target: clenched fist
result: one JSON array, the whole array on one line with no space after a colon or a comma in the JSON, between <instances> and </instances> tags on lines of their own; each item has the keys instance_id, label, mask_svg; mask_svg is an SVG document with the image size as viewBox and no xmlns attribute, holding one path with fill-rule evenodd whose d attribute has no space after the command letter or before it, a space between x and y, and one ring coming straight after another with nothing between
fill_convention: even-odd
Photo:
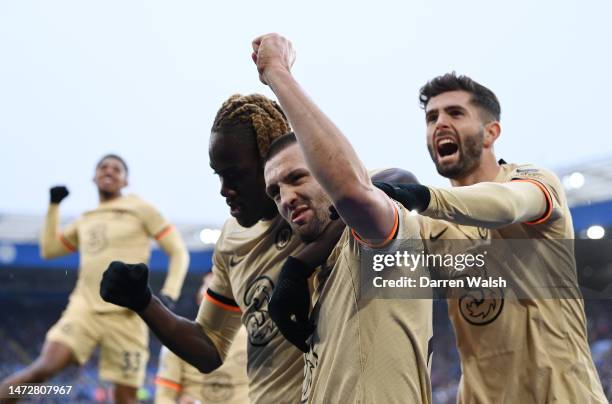
<instances>
[{"instance_id":1,"label":"clenched fist","mask_svg":"<svg viewBox=\"0 0 612 404\"><path fill-rule=\"evenodd\" d=\"M50 203L53 204L59 204L63 199L69 195L69 192L66 186L55 186L51 188L50 189Z\"/></svg>"},{"instance_id":2,"label":"clenched fist","mask_svg":"<svg viewBox=\"0 0 612 404\"><path fill-rule=\"evenodd\" d=\"M128 264L118 261L113 261L104 273L102 279L100 286L100 295L104 301L128 308L134 311L139 312L145 309L151 300L152 296L148 283L148 267L144 264Z\"/></svg>"},{"instance_id":3,"label":"clenched fist","mask_svg":"<svg viewBox=\"0 0 612 404\"><path fill-rule=\"evenodd\" d=\"M253 40L252 45L253 49L252 58L256 65L259 73L259 77L262 82L267 85L268 81L266 75L273 70L277 69L290 72L295 59L295 51L290 41L276 33L271 33L260 36Z\"/></svg>"}]
</instances>

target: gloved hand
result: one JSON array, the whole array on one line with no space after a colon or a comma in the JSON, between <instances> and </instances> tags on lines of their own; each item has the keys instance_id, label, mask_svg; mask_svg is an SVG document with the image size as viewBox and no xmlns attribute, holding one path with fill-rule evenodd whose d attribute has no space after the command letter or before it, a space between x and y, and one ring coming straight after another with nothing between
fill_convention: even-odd
<instances>
[{"instance_id":1,"label":"gloved hand","mask_svg":"<svg viewBox=\"0 0 612 404\"><path fill-rule=\"evenodd\" d=\"M409 210L416 210L420 212L426 210L429 205L431 197L431 194L428 187L418 184L400 184L385 182L380 182L374 181L373 185L377 187L387 194L391 198L400 203Z\"/></svg>"},{"instance_id":2,"label":"gloved hand","mask_svg":"<svg viewBox=\"0 0 612 404\"><path fill-rule=\"evenodd\" d=\"M51 188L50 189L50 203L55 204L59 204L63 199L69 195L69 192L66 186L55 186Z\"/></svg>"},{"instance_id":3,"label":"gloved hand","mask_svg":"<svg viewBox=\"0 0 612 404\"><path fill-rule=\"evenodd\" d=\"M268 310L271 318L275 322L281 333L287 340L304 352L309 352L309 347L306 341L315 329L315 325L308 319L310 308L310 292L308 284L308 279L314 271L314 268L309 268L300 260L290 256L285 262L282 268L275 288L268 306ZM295 321L291 318L295 316Z\"/></svg>"},{"instance_id":4,"label":"gloved hand","mask_svg":"<svg viewBox=\"0 0 612 404\"><path fill-rule=\"evenodd\" d=\"M164 294L160 294L159 297L160 300L169 310L174 311L174 310L176 306L176 301L172 298L169 296Z\"/></svg>"},{"instance_id":5,"label":"gloved hand","mask_svg":"<svg viewBox=\"0 0 612 404\"><path fill-rule=\"evenodd\" d=\"M113 261L104 273L102 279L100 286L100 296L107 302L131 309L137 312L144 310L150 302L152 295L148 283L148 267L144 264L128 264L118 261Z\"/></svg>"}]
</instances>

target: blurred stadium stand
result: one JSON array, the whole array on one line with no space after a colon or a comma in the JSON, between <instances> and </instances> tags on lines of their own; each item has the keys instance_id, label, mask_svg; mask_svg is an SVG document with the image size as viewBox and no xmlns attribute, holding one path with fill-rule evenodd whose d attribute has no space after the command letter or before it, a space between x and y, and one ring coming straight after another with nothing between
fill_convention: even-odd
<instances>
[{"instance_id":1,"label":"blurred stadium stand","mask_svg":"<svg viewBox=\"0 0 612 404\"><path fill-rule=\"evenodd\" d=\"M76 281L78 262L77 255L46 261L39 257L37 240L44 216L0 215L0 341L4 342L0 347L0 379L28 364L39 354L47 330L58 318ZM590 276L605 287L612 283L612 248L608 248L612 239L612 159L608 159L556 170L566 189L572 213L577 239L602 238L599 242L586 245L577 243L576 254L579 268L591 272ZM432 369L433 397L436 404L455 403L460 367L452 330L446 311L446 302L437 300L434 305L434 352ZM200 285L202 274L210 270L214 242L219 235L219 230L200 224L176 224L191 253L190 269L176 311L194 319L197 309L193 298ZM589 337L593 356L608 398L612 398L612 299L586 300ZM51 382L75 385L75 391L71 402L108 402L109 386L97 381L97 362L94 357L83 369L72 369L63 373ZM139 394L143 402L149 402L153 394L153 379L156 369L159 343L153 336L146 385ZM153 290L158 291L163 281L167 260L161 251L154 249L151 261ZM69 218L61 224L66 224L75 218Z\"/></svg>"}]
</instances>

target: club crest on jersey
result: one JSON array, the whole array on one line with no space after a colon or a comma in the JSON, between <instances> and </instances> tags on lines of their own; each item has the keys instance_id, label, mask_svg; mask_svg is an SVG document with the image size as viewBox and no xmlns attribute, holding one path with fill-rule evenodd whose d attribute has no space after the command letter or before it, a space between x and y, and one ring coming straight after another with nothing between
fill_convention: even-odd
<instances>
[{"instance_id":1,"label":"club crest on jersey","mask_svg":"<svg viewBox=\"0 0 612 404\"><path fill-rule=\"evenodd\" d=\"M501 313L504 305L503 292L502 288L470 288L465 291L463 295L459 298L459 309L462 317L472 325L481 326L489 324L496 320Z\"/></svg>"},{"instance_id":2,"label":"club crest on jersey","mask_svg":"<svg viewBox=\"0 0 612 404\"><path fill-rule=\"evenodd\" d=\"M91 254L96 254L104 250L108 245L107 228L105 223L96 223L87 229L87 237L84 244L83 248L84 252Z\"/></svg>"},{"instance_id":3,"label":"club crest on jersey","mask_svg":"<svg viewBox=\"0 0 612 404\"><path fill-rule=\"evenodd\" d=\"M244 296L244 302L246 307L248 307L246 314L246 327L250 344L254 346L264 346L268 344L272 338L278 334L278 329L269 316L268 306L274 287L273 281L268 276L260 276L253 281L248 287Z\"/></svg>"},{"instance_id":4,"label":"club crest on jersey","mask_svg":"<svg viewBox=\"0 0 612 404\"><path fill-rule=\"evenodd\" d=\"M292 230L288 225L286 226L282 226L277 232L275 238L275 243L277 250L281 250L286 247L289 243L291 239L292 235Z\"/></svg>"},{"instance_id":5,"label":"club crest on jersey","mask_svg":"<svg viewBox=\"0 0 612 404\"><path fill-rule=\"evenodd\" d=\"M202 395L206 402L215 403L219 403L226 402L234 396L234 387L230 373L218 370L208 375L205 384L202 388Z\"/></svg>"}]
</instances>

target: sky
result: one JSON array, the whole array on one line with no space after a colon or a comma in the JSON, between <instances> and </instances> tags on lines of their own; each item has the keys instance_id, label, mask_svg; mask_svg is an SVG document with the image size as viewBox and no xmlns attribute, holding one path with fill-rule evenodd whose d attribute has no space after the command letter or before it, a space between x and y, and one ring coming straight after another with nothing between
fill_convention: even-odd
<instances>
[{"instance_id":1,"label":"sky","mask_svg":"<svg viewBox=\"0 0 612 404\"><path fill-rule=\"evenodd\" d=\"M612 89L612 26L607 19L612 15L612 1L448 1L444 0L382 1L259 1L208 2L200 1L0 1L0 214L45 214L49 186L66 184L72 192L62 205L63 215L74 216L97 205L97 194L92 180L94 165L104 153L119 153L130 165L129 189L155 205L170 221L221 225L229 214L223 198L219 196L219 183L209 166L207 149L211 123L220 104L233 93L274 95L260 82L250 56L252 39L266 32L278 32L292 40L297 52L293 75L328 116L343 130L368 168L399 167L413 171L424 184L446 186L449 182L438 176L426 150L424 115L418 104L418 89L429 79L450 71L468 75L495 91L502 105L502 135L495 146L496 154L510 162L527 162L554 169L612 156L609 121Z\"/></svg>"}]
</instances>

